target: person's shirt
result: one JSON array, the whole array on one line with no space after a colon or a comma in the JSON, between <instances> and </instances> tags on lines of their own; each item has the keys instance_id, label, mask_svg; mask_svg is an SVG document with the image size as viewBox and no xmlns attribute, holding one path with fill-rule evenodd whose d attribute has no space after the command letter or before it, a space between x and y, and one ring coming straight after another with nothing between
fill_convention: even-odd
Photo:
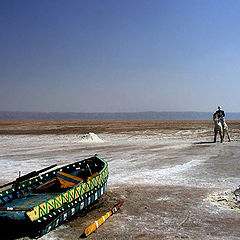
<instances>
[{"instance_id":1,"label":"person's shirt","mask_svg":"<svg viewBox=\"0 0 240 240\"><path fill-rule=\"evenodd\" d=\"M217 110L216 113L218 118L224 118L225 116L225 114L223 110Z\"/></svg>"}]
</instances>

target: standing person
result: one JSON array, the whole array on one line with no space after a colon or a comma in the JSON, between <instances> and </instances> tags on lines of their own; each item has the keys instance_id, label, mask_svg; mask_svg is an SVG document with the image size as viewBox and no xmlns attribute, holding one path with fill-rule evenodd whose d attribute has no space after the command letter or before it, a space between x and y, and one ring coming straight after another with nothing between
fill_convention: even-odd
<instances>
[{"instance_id":1,"label":"standing person","mask_svg":"<svg viewBox=\"0 0 240 240\"><path fill-rule=\"evenodd\" d=\"M218 109L215 113L220 122L221 122L223 130L223 138L224 140L225 131L227 134L229 142L231 141L230 138L228 131L228 127L225 121L225 113L221 106L218 106Z\"/></svg>"}]
</instances>

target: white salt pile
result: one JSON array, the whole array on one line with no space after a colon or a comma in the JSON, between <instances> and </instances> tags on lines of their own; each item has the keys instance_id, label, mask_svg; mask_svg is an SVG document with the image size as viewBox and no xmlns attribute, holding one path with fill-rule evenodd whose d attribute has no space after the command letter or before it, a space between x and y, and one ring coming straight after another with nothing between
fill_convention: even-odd
<instances>
[{"instance_id":1,"label":"white salt pile","mask_svg":"<svg viewBox=\"0 0 240 240\"><path fill-rule=\"evenodd\" d=\"M81 139L82 142L94 142L92 143L99 142L105 142L94 133L90 133L92 132L89 133L84 135Z\"/></svg>"}]
</instances>

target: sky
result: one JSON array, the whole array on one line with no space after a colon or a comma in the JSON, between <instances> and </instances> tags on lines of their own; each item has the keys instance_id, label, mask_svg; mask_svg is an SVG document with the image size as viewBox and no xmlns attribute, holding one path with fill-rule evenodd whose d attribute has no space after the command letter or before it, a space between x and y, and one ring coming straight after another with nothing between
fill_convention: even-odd
<instances>
[{"instance_id":1,"label":"sky","mask_svg":"<svg viewBox=\"0 0 240 240\"><path fill-rule=\"evenodd\" d=\"M239 112L240 88L239 74L240 70L240 13L240 0L134 0L34 0L0 0L0 111L68 112L128 112L151 111L187 111L214 112L220 104L226 112Z\"/></svg>"}]
</instances>

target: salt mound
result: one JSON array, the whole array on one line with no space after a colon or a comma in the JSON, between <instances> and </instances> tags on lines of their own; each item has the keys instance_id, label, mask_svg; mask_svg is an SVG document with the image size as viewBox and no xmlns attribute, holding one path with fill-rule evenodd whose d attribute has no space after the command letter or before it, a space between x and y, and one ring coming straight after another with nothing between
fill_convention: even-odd
<instances>
[{"instance_id":1,"label":"salt mound","mask_svg":"<svg viewBox=\"0 0 240 240\"><path fill-rule=\"evenodd\" d=\"M95 133L91 133L91 132L89 133L84 135L81 139L82 142L104 142L103 140L98 137Z\"/></svg>"}]
</instances>

